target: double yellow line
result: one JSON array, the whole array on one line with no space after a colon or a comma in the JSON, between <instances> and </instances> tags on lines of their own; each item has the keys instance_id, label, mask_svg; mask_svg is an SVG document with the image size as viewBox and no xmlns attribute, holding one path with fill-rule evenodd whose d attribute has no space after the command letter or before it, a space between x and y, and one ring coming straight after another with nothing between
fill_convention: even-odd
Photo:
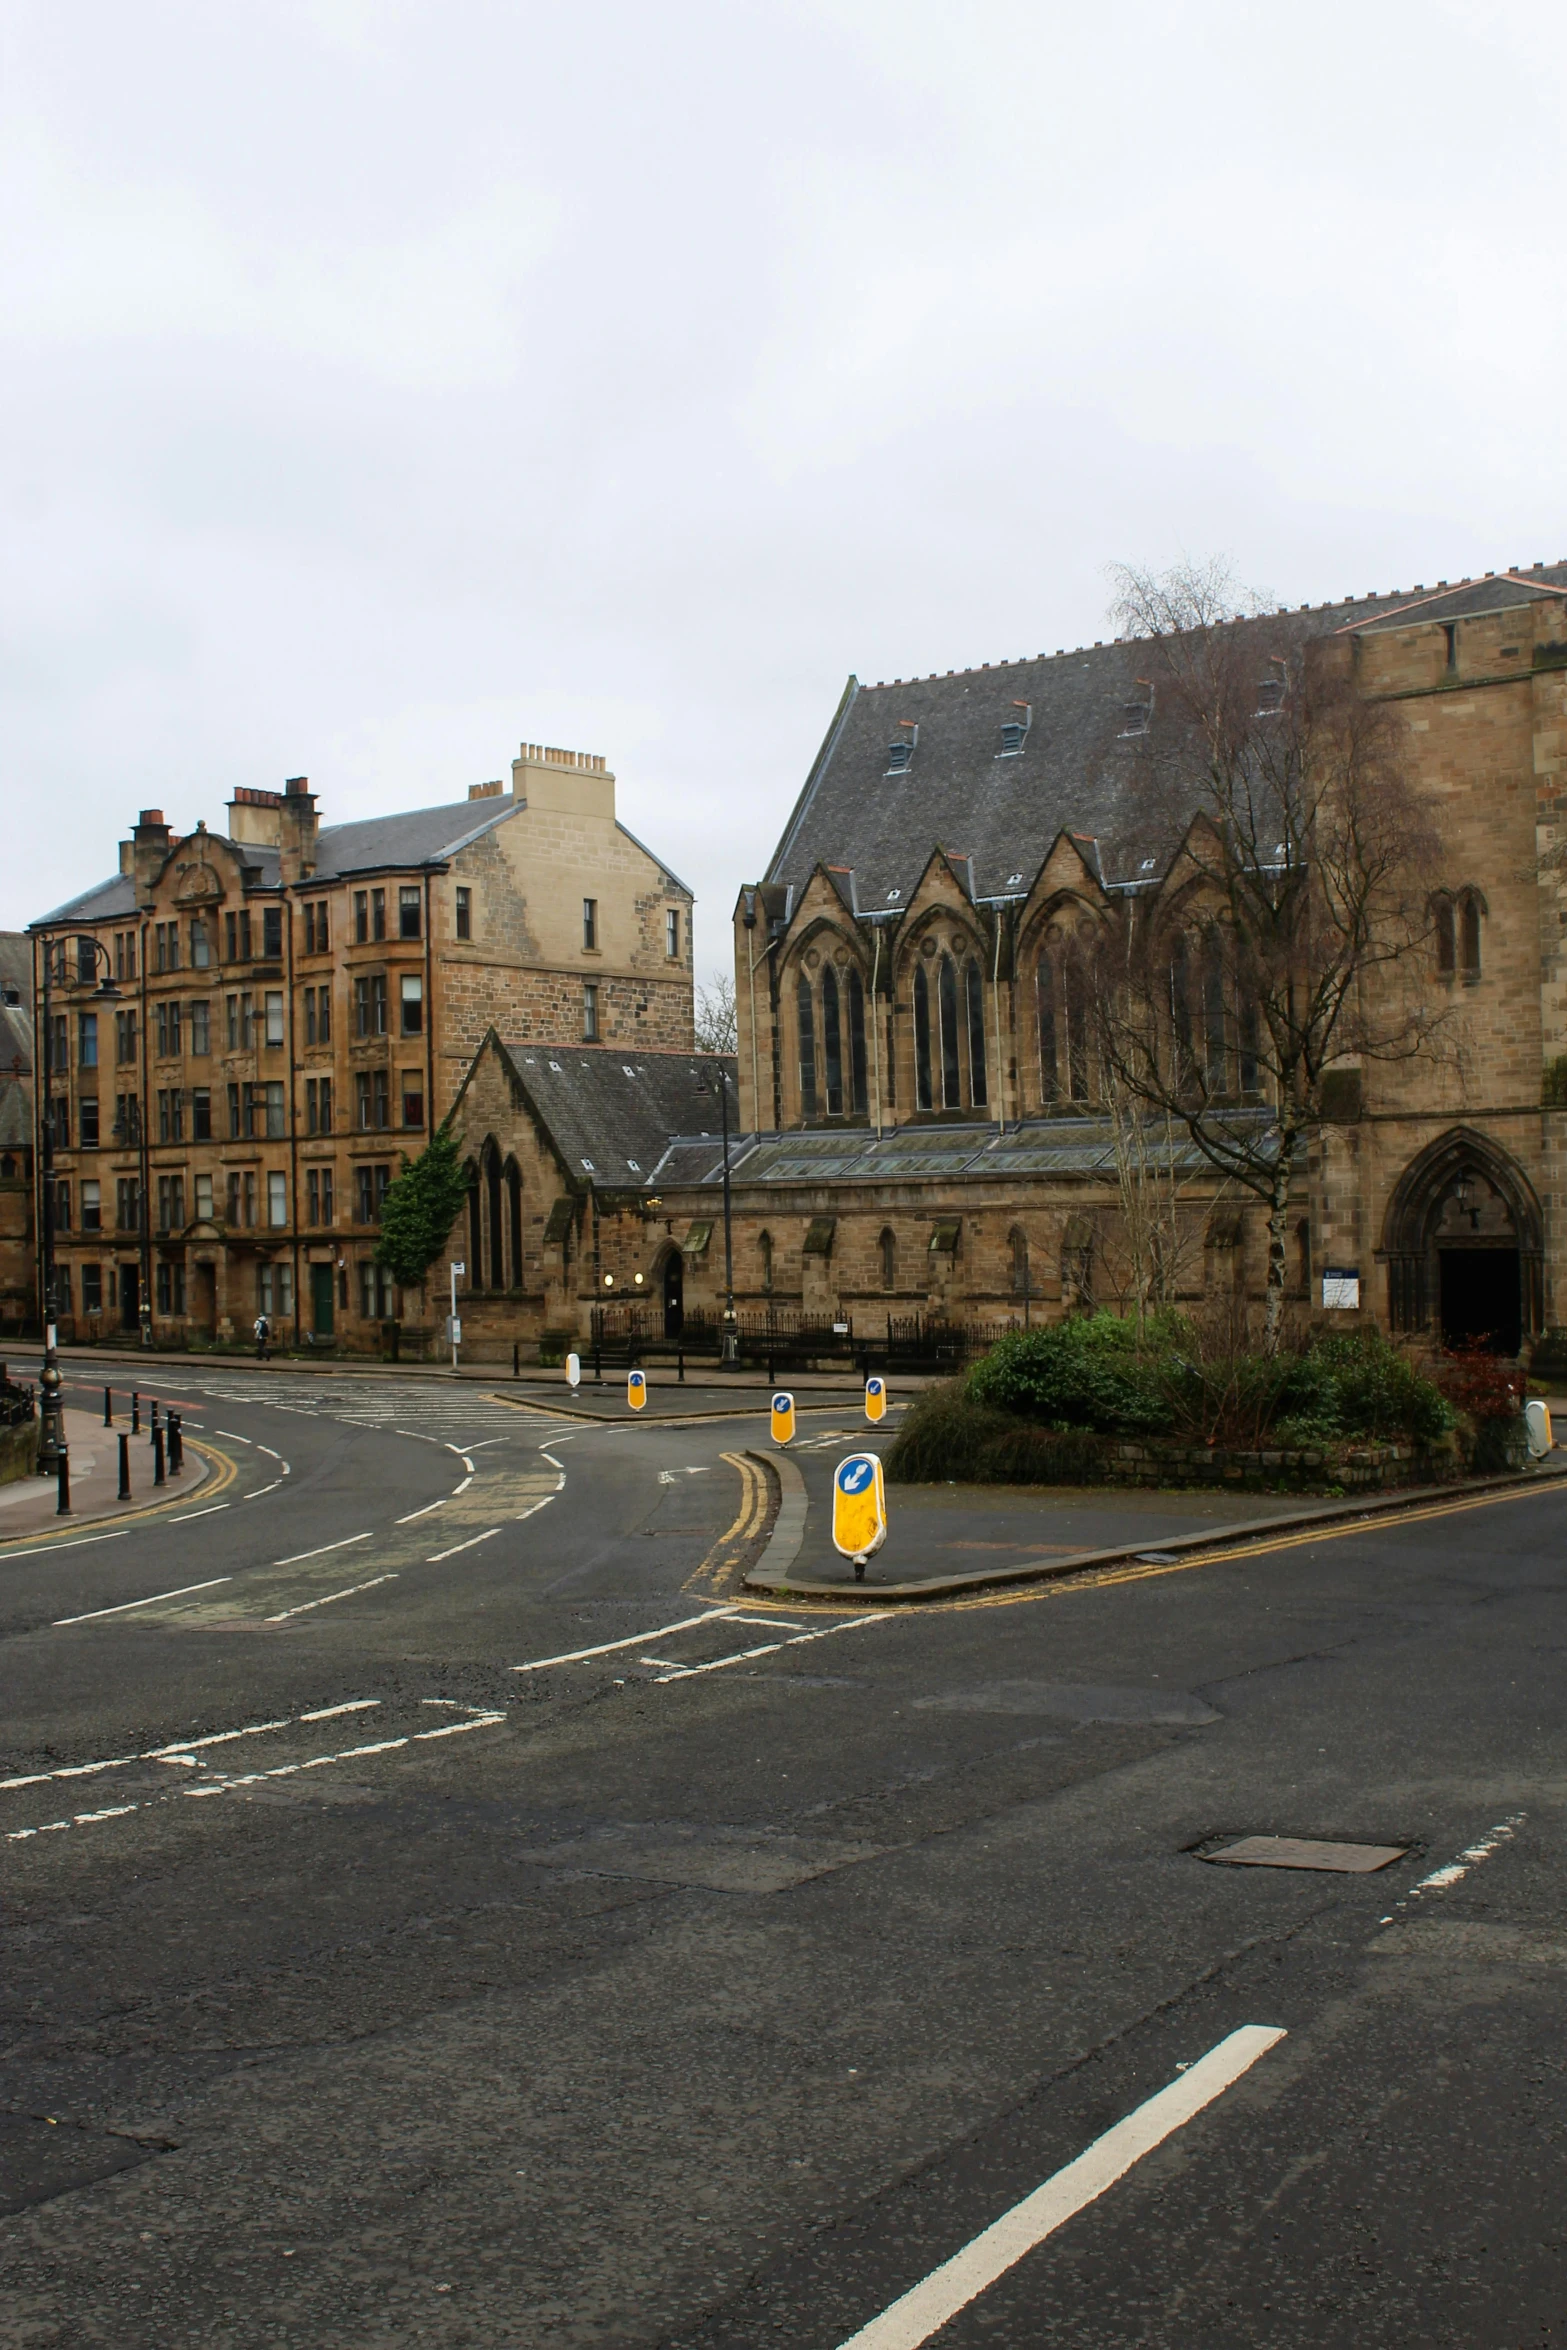
<instances>
[{"instance_id":1,"label":"double yellow line","mask_svg":"<svg viewBox=\"0 0 1567 2350\"><path fill-rule=\"evenodd\" d=\"M682 1591L723 1596L731 1586L740 1556L764 1523L769 1501L768 1481L762 1466L740 1454L725 1452L719 1458L738 1470L742 1481L742 1498L738 1514L683 1585Z\"/></svg>"}]
</instances>

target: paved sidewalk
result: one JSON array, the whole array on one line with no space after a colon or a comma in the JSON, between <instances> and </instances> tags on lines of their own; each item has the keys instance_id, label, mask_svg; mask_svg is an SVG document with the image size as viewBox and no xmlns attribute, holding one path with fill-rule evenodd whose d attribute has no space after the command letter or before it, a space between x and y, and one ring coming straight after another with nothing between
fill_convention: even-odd
<instances>
[{"instance_id":1,"label":"paved sidewalk","mask_svg":"<svg viewBox=\"0 0 1567 2350\"><path fill-rule=\"evenodd\" d=\"M0 1545L99 1521L138 1515L155 1503L174 1502L198 1491L212 1473L210 1462L186 1441L182 1475L169 1478L163 1488L153 1487L154 1459L145 1418L141 1433L129 1436L132 1500L118 1500L118 1434L129 1433L128 1414L111 1429L104 1428L101 1415L67 1408L64 1416L70 1468L71 1511L68 1517L58 1515L56 1479L35 1475L0 1485Z\"/></svg>"}]
</instances>

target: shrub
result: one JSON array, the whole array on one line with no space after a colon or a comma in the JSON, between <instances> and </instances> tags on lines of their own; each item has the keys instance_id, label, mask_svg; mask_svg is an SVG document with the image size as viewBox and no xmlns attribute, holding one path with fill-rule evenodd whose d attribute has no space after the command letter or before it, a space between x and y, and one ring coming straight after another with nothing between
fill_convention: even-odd
<instances>
[{"instance_id":1,"label":"shrub","mask_svg":"<svg viewBox=\"0 0 1567 2350\"><path fill-rule=\"evenodd\" d=\"M1285 1376L1279 1393L1274 1438L1285 1442L1383 1441L1401 1437L1429 1445L1454 1426L1454 1409L1437 1385L1419 1372L1408 1356L1375 1330L1319 1335L1303 1353L1285 1360Z\"/></svg>"},{"instance_id":2,"label":"shrub","mask_svg":"<svg viewBox=\"0 0 1567 2350\"><path fill-rule=\"evenodd\" d=\"M884 1455L884 1473L892 1482L985 1482L984 1465L988 1445L1016 1428L1017 1423L1003 1412L972 1400L963 1382L953 1381L928 1388L916 1398L904 1414L895 1439Z\"/></svg>"},{"instance_id":3,"label":"shrub","mask_svg":"<svg viewBox=\"0 0 1567 2350\"><path fill-rule=\"evenodd\" d=\"M1141 1346L1134 1323L1110 1312L1104 1312L1005 1337L969 1372L964 1389L973 1402L1054 1427L1129 1434L1165 1432L1171 1425L1171 1406L1156 1364L1160 1351L1168 1352L1178 1325L1167 1319L1146 1326Z\"/></svg>"}]
</instances>

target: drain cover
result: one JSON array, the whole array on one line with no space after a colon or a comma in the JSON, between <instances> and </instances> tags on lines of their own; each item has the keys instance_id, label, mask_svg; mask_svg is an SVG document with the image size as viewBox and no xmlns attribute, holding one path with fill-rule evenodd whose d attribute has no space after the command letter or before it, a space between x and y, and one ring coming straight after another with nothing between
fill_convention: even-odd
<instances>
[{"instance_id":1,"label":"drain cover","mask_svg":"<svg viewBox=\"0 0 1567 2350\"><path fill-rule=\"evenodd\" d=\"M1372 1873L1403 1857L1409 1848L1259 1835L1248 1837L1201 1855L1207 1860L1238 1865L1352 1873Z\"/></svg>"}]
</instances>

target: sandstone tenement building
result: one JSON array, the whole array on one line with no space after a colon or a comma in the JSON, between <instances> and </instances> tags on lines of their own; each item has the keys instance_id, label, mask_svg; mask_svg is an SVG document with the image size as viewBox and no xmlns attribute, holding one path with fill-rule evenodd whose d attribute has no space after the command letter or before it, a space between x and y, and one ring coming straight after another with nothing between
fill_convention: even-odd
<instances>
[{"instance_id":1,"label":"sandstone tenement building","mask_svg":"<svg viewBox=\"0 0 1567 2350\"><path fill-rule=\"evenodd\" d=\"M1150 833L1139 750L1153 713L1153 650L1133 639L866 688L851 678L762 881L740 891L734 925L739 1137L730 1151L737 1302L879 1326L884 1315L1010 1322L1125 1293L1125 1188L1093 1061L1071 942L1124 893L1162 890L1176 843ZM1299 1308L1361 1315L1422 1343L1478 1337L1515 1351L1567 1322L1567 799L1567 562L1330 604L1248 622L1262 716L1287 661L1329 661L1396 718L1411 779L1430 797L1442 849L1420 982L1445 1012L1442 1054L1335 1070L1324 1124L1292 1209L1291 1291ZM562 1319L585 1330L587 1307L641 1279L644 1321L718 1303L716 1118L670 1120L657 1161L625 1146L621 1103L565 1123L566 1074L528 1066L525 1033L501 1025L475 1064L457 1115L474 1160L476 1232L490 1232L482 1167L515 1168L523 1232L560 1236L530 1257L485 1240L481 1326L518 1334ZM1260 1293L1264 1268L1261 1210L1177 1149L1154 1152L1184 1233L1176 1290L1187 1299ZM1229 1060L1238 1112L1267 1123L1233 1004L1210 1017L1210 1049ZM655 1083L626 1058L626 1095Z\"/></svg>"},{"instance_id":2,"label":"sandstone tenement building","mask_svg":"<svg viewBox=\"0 0 1567 2350\"><path fill-rule=\"evenodd\" d=\"M459 803L324 827L305 778L278 792L236 790L225 833L175 831L160 810L143 810L112 878L31 925L40 974L48 957L57 1303L64 1338L140 1330L159 1345L244 1335L265 1310L280 1339L373 1345L382 1321L419 1312L372 1262L382 1196L403 1152L421 1149L491 1027L599 1052L692 1045L691 892L616 819L615 779L598 757L524 743L510 783L480 785ZM119 991L113 1003L93 998L105 969Z\"/></svg>"}]
</instances>

